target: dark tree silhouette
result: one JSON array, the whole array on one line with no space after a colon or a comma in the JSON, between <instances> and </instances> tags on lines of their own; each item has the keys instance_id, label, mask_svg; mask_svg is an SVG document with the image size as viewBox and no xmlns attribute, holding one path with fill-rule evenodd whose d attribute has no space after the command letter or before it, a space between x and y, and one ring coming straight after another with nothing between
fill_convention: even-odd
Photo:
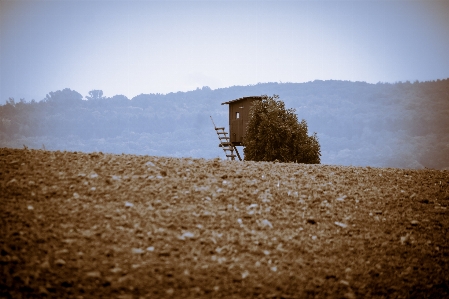
<instances>
[{"instance_id":1,"label":"dark tree silhouette","mask_svg":"<svg viewBox=\"0 0 449 299\"><path fill-rule=\"evenodd\" d=\"M62 90L58 90L54 92L49 92L46 96L44 100L46 102L52 104L72 105L81 103L82 99L82 95L74 90L68 89L70 88L66 88Z\"/></svg>"},{"instance_id":2,"label":"dark tree silhouette","mask_svg":"<svg viewBox=\"0 0 449 299\"><path fill-rule=\"evenodd\" d=\"M269 161L292 162L312 164L319 164L321 155L319 142L315 132L312 136L308 136L308 128L305 120L299 122L294 108L286 109L284 102L280 100L278 94L271 97L264 95L261 101L254 101L250 111L250 119L247 126L244 142L244 147L245 160L258 161Z\"/></svg>"},{"instance_id":3,"label":"dark tree silhouette","mask_svg":"<svg viewBox=\"0 0 449 299\"><path fill-rule=\"evenodd\" d=\"M90 96L86 96L86 99L90 100L94 100L103 99L103 91L101 90L92 90L88 92Z\"/></svg>"}]
</instances>

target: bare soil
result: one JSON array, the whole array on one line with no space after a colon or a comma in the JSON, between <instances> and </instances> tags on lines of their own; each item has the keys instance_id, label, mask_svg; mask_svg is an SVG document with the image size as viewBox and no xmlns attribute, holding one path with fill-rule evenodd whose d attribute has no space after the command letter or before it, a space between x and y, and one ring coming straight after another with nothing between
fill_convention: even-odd
<instances>
[{"instance_id":1,"label":"bare soil","mask_svg":"<svg viewBox=\"0 0 449 299\"><path fill-rule=\"evenodd\" d=\"M8 149L0 150L0 297L7 298L254 298L449 298L449 246L448 239L449 171L415 170L231 161L107 154Z\"/></svg>"}]
</instances>

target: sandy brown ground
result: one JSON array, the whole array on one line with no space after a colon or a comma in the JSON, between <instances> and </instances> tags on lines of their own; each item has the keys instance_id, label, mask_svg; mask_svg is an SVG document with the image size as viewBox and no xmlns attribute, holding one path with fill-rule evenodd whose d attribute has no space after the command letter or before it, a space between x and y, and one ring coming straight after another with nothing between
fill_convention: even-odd
<instances>
[{"instance_id":1,"label":"sandy brown ground","mask_svg":"<svg viewBox=\"0 0 449 299\"><path fill-rule=\"evenodd\" d=\"M411 170L271 163L242 162L196 159L187 159L94 153L54 152L34 150L0 149L0 250L0 297L11 298L185 298L366 298L449 298L449 248L448 239L449 171Z\"/></svg>"}]
</instances>

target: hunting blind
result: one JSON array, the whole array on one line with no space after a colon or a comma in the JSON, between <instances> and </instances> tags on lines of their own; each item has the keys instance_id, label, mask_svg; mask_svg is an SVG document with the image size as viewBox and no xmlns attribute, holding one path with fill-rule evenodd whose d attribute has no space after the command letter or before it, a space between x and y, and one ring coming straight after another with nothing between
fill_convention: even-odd
<instances>
[{"instance_id":1,"label":"hunting blind","mask_svg":"<svg viewBox=\"0 0 449 299\"><path fill-rule=\"evenodd\" d=\"M229 137L224 127L216 127L214 122L214 126L218 136L220 142L219 146L223 149L227 157L234 161L237 154L240 161L242 160L236 146L243 146L243 139L245 135L246 131L247 124L249 120L250 116L249 112L253 102L257 100L261 100L263 98L260 96L248 96L222 103L222 105L229 104ZM234 150L236 154L234 155Z\"/></svg>"}]
</instances>

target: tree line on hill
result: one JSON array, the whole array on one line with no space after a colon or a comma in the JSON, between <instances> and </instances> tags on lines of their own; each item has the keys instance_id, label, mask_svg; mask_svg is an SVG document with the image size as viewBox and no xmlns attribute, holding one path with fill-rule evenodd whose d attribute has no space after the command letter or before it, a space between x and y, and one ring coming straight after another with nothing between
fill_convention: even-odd
<instances>
[{"instance_id":1,"label":"tree line on hill","mask_svg":"<svg viewBox=\"0 0 449 299\"><path fill-rule=\"evenodd\" d=\"M199 88L193 91L162 94L141 94L130 99L122 95L104 98L102 90L94 90L84 97L78 92L68 88L50 92L40 101L31 101L8 99L5 105L0 105L0 147L14 147L45 148L51 150L101 151L105 152L204 158L224 157L224 153L218 146L218 139L208 116L212 116L218 126L228 126L228 107L220 103L245 96L278 94L287 107L294 108L299 119L306 119L310 132L316 132L321 146L321 163L327 164L414 168L433 168L442 169L449 166L449 79L434 81L420 82L376 83L356 82L331 80L302 83L262 83L246 86L235 86L213 90L208 87Z\"/></svg>"}]
</instances>

